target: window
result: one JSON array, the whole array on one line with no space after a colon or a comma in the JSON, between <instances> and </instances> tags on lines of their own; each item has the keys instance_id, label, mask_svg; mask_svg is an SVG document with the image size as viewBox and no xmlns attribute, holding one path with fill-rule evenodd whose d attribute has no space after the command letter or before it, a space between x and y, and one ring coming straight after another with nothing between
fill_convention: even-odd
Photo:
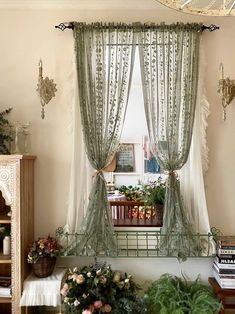
<instances>
[{"instance_id":1,"label":"window","mask_svg":"<svg viewBox=\"0 0 235 314\"><path fill-rule=\"evenodd\" d=\"M160 168L152 154L149 144L147 133L147 125L145 117L140 70L139 63L139 54L137 49L132 82L124 125L120 142L120 149L116 157L116 170L112 172L106 172L105 177L108 184L109 200L111 201L112 215L115 226L125 226L158 227L162 225L162 209L150 208L145 208L144 202L126 202L126 199L114 191L123 185L128 186L136 186L141 182L145 183L157 180L161 174Z\"/></svg>"}]
</instances>

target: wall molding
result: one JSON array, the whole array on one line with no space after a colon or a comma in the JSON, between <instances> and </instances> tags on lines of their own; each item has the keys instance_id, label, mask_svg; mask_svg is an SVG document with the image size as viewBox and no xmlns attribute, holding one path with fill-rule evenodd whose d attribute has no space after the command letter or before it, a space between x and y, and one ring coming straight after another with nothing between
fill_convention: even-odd
<instances>
[{"instance_id":1,"label":"wall molding","mask_svg":"<svg viewBox=\"0 0 235 314\"><path fill-rule=\"evenodd\" d=\"M26 9L54 9L59 10L61 9L66 10L75 9L98 10L112 10L116 9L120 10L124 9L125 10L159 10L166 9L167 8L160 4L155 0L0 0L0 9L14 9L12 10L19 9L23 10Z\"/></svg>"}]
</instances>

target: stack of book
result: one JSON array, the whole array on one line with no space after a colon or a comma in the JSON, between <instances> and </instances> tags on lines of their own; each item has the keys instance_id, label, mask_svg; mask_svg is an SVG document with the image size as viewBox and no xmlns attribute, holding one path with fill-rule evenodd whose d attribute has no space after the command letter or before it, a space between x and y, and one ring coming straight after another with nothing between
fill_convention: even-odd
<instances>
[{"instance_id":1,"label":"stack of book","mask_svg":"<svg viewBox=\"0 0 235 314\"><path fill-rule=\"evenodd\" d=\"M213 274L220 287L224 289L235 289L235 237L222 237L218 240L217 245L217 254L214 261L213 266Z\"/></svg>"},{"instance_id":2,"label":"stack of book","mask_svg":"<svg viewBox=\"0 0 235 314\"><path fill-rule=\"evenodd\" d=\"M0 297L11 297L11 278L9 277L0 277Z\"/></svg>"}]
</instances>

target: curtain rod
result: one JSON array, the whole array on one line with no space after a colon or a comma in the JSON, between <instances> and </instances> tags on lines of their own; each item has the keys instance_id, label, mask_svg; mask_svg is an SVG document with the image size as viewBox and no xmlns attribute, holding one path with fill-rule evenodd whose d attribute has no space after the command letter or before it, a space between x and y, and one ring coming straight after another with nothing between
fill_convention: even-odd
<instances>
[{"instance_id":1,"label":"curtain rod","mask_svg":"<svg viewBox=\"0 0 235 314\"><path fill-rule=\"evenodd\" d=\"M60 23L60 24L55 26L55 28L57 28L61 30L62 31L64 31L66 29L72 29L73 31L74 27L74 23L72 22L68 23ZM212 24L208 26L204 25L202 25L202 31L206 30L210 30L208 31L212 32L216 30L220 28L219 27L213 24Z\"/></svg>"}]
</instances>

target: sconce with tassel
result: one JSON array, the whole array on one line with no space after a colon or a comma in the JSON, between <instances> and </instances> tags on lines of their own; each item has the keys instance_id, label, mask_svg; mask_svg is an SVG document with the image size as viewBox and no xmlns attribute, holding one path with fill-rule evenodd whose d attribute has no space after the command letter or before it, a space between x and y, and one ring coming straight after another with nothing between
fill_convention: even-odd
<instances>
[{"instance_id":1,"label":"sconce with tassel","mask_svg":"<svg viewBox=\"0 0 235 314\"><path fill-rule=\"evenodd\" d=\"M40 60L39 63L39 75L38 79L37 90L36 90L39 94L40 99L42 108L41 109L41 116L43 120L45 117L45 105L49 103L52 98L55 97L55 92L57 91L56 86L56 85L53 80L48 78L49 77L43 78L43 67L42 60Z\"/></svg>"},{"instance_id":2,"label":"sconce with tassel","mask_svg":"<svg viewBox=\"0 0 235 314\"><path fill-rule=\"evenodd\" d=\"M227 120L226 119L226 109L235 96L235 80L230 80L230 78L228 76L225 80L224 77L224 72L223 65L221 62L220 67L220 73L219 86L218 93L220 94L222 102L223 114L223 121Z\"/></svg>"}]
</instances>

